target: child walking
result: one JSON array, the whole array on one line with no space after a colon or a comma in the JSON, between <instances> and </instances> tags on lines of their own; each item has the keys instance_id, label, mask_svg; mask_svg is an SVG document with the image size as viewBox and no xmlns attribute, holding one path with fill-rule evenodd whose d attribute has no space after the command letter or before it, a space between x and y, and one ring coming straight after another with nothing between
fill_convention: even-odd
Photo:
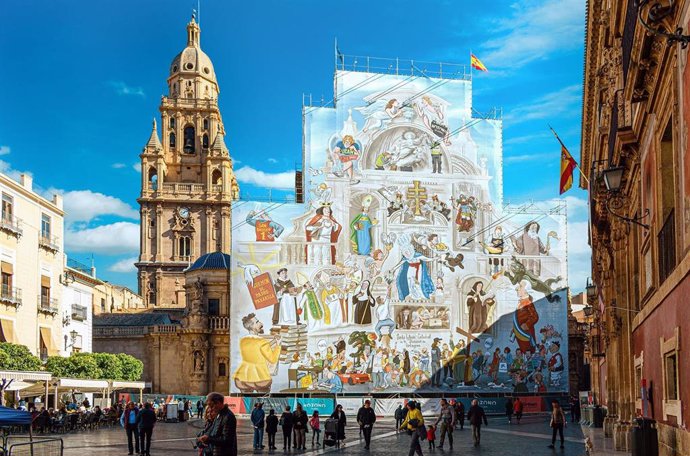
<instances>
[{"instance_id":1,"label":"child walking","mask_svg":"<svg viewBox=\"0 0 690 456\"><path fill-rule=\"evenodd\" d=\"M436 448L435 443L435 435L436 427L433 425L429 425L427 428L427 438L430 450Z\"/></svg>"},{"instance_id":2,"label":"child walking","mask_svg":"<svg viewBox=\"0 0 690 456\"><path fill-rule=\"evenodd\" d=\"M314 446L314 440L316 437L316 445L320 447L320 434L321 432L320 427L319 412L315 410L309 422L312 432L312 446Z\"/></svg>"}]
</instances>

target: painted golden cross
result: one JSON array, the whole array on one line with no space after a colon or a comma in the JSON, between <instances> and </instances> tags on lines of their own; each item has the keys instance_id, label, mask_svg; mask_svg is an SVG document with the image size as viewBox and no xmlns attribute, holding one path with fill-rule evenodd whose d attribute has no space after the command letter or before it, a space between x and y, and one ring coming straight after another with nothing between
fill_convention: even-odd
<instances>
[{"instance_id":1,"label":"painted golden cross","mask_svg":"<svg viewBox=\"0 0 690 456\"><path fill-rule=\"evenodd\" d=\"M421 215L421 201L427 198L427 192L425 187L421 187L420 182L421 181L415 180L413 182L413 186L407 189L407 198L414 200L414 214L417 216Z\"/></svg>"}]
</instances>

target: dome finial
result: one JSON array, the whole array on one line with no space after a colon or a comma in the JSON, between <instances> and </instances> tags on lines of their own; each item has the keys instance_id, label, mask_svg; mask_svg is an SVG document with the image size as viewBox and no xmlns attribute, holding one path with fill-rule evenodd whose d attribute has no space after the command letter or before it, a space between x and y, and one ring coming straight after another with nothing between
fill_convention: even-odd
<instances>
[{"instance_id":1,"label":"dome finial","mask_svg":"<svg viewBox=\"0 0 690 456\"><path fill-rule=\"evenodd\" d=\"M157 124L156 119L154 116L152 123L152 130L157 132Z\"/></svg>"},{"instance_id":2,"label":"dome finial","mask_svg":"<svg viewBox=\"0 0 690 456\"><path fill-rule=\"evenodd\" d=\"M193 10L192 17L190 21L187 26L188 41L187 46L199 47L200 35L200 29L196 21L196 10Z\"/></svg>"}]
</instances>

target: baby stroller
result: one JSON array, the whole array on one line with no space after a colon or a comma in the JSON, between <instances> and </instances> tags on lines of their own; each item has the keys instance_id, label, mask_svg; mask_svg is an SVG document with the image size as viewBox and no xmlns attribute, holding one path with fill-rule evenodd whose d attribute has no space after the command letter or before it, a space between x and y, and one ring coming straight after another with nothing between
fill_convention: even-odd
<instances>
[{"instance_id":1,"label":"baby stroller","mask_svg":"<svg viewBox=\"0 0 690 456\"><path fill-rule=\"evenodd\" d=\"M323 442L324 446L328 446L330 447L334 446L338 447L340 446L340 442L337 437L338 427L338 420L336 419L330 418L325 421L325 430Z\"/></svg>"}]
</instances>

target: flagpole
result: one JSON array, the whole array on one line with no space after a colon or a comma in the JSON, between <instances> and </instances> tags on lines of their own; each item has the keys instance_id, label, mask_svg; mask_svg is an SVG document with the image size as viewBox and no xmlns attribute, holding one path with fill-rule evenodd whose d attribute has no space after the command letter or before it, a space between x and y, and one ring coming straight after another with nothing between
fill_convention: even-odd
<instances>
[{"instance_id":1,"label":"flagpole","mask_svg":"<svg viewBox=\"0 0 690 456\"><path fill-rule=\"evenodd\" d=\"M588 185L589 185L589 180L587 175L585 174L577 161L573 159L575 163L576 167L579 171L582 177L584 178ZM564 149L568 150L556 132L551 126L547 124L549 128Z\"/></svg>"}]
</instances>

